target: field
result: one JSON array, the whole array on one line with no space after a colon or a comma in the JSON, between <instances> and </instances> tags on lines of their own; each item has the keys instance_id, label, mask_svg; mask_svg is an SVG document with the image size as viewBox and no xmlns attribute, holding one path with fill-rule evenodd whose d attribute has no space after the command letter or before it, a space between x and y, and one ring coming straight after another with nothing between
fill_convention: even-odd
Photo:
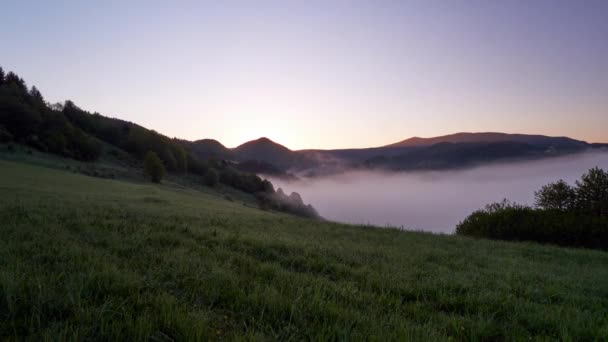
<instances>
[{"instance_id":1,"label":"field","mask_svg":"<svg viewBox=\"0 0 608 342\"><path fill-rule=\"evenodd\" d=\"M520 243L499 242L316 221L256 210L239 199L227 200L221 193L208 189L191 189L171 183L160 185L96 178L62 170L0 159L0 340L142 340L165 341L190 340L471 340L608 340L608 253Z\"/></svg>"}]
</instances>

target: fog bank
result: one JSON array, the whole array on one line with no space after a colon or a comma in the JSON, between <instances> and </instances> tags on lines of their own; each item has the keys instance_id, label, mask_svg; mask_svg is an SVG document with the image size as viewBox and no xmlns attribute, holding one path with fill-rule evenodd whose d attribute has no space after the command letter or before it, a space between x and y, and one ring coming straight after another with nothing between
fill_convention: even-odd
<instances>
[{"instance_id":1,"label":"fog bank","mask_svg":"<svg viewBox=\"0 0 608 342\"><path fill-rule=\"evenodd\" d=\"M542 160L484 166L466 170L452 171L431 171L406 173L356 172L335 176L289 182L270 178L274 185L290 191L298 191L307 203L311 203L322 216L330 220L342 222L383 226L396 226L411 229L445 233L453 232L457 224L473 211L491 202L499 201L504 198L521 203L532 204L534 191L546 184L559 179L563 179L571 184L590 168L597 166L608 170L608 152L594 152Z\"/></svg>"}]
</instances>

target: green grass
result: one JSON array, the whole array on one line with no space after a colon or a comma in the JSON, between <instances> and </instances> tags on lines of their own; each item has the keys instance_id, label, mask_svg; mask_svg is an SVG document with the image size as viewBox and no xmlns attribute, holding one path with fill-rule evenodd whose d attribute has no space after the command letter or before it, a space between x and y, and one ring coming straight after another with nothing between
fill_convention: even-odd
<instances>
[{"instance_id":1,"label":"green grass","mask_svg":"<svg viewBox=\"0 0 608 342\"><path fill-rule=\"evenodd\" d=\"M60 170L9 161L0 161L0 340L153 340L157 341L227 339L232 340L446 340L608 340L608 253L529 244L488 241L321 222L261 211L222 198L221 194L168 185L151 185L89 177Z\"/></svg>"}]
</instances>

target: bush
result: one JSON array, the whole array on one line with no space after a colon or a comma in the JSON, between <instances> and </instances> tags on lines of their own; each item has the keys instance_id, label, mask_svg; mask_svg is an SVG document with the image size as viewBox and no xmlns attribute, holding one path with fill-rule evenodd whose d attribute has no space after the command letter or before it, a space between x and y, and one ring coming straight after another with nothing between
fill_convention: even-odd
<instances>
[{"instance_id":1,"label":"bush","mask_svg":"<svg viewBox=\"0 0 608 342\"><path fill-rule=\"evenodd\" d=\"M515 204L505 201L488 205L483 209L476 211L470 215L456 227L456 234L505 240L523 240L550 243L566 246L584 247L600 249L608 249L608 173L596 167L584 174L573 188L562 180L542 187L539 191L535 192L535 208Z\"/></svg>"},{"instance_id":2,"label":"bush","mask_svg":"<svg viewBox=\"0 0 608 342\"><path fill-rule=\"evenodd\" d=\"M532 241L542 243L549 243L563 246L584 247L598 249L608 249L608 219L586 215L578 213L553 209L553 210L534 209L529 207L517 206L508 206L492 211L485 209L479 210L470 215L456 227L456 234L477 237L513 241Z\"/></svg>"},{"instance_id":3,"label":"bush","mask_svg":"<svg viewBox=\"0 0 608 342\"><path fill-rule=\"evenodd\" d=\"M163 163L155 152L150 151L145 155L144 166L144 173L149 177L152 182L156 183L160 183L165 174L165 169Z\"/></svg>"}]
</instances>

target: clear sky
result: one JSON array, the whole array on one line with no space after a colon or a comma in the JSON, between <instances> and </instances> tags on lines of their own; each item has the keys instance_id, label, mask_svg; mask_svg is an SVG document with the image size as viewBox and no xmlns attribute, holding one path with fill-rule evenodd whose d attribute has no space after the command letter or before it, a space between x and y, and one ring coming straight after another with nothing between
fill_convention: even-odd
<instances>
[{"instance_id":1,"label":"clear sky","mask_svg":"<svg viewBox=\"0 0 608 342\"><path fill-rule=\"evenodd\" d=\"M412 136L432 136L464 131L493 131L563 135L595 142L608 142L608 0L417 1L86 1L40 1L5 1L0 4L0 65L37 86L51 103L70 99L84 109L136 122L170 136L190 139L215 138L230 147L264 135L293 149L383 146Z\"/></svg>"}]
</instances>

